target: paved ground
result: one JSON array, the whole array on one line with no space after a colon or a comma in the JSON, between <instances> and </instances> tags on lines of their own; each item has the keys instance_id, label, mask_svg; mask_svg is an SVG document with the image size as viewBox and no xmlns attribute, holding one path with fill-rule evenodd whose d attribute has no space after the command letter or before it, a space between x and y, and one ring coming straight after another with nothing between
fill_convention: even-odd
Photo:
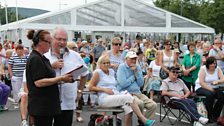
<instances>
[{"instance_id":1,"label":"paved ground","mask_svg":"<svg viewBox=\"0 0 224 126\"><path fill-rule=\"evenodd\" d=\"M7 105L10 109L9 111L1 112L0 115L0 126L20 126L21 121L20 120L20 114L19 109L14 109L13 106L10 101L9 101ZM88 126L88 123L90 115L95 112L82 112L82 114L81 114L84 119L84 121L83 123L79 123L75 121L76 119L75 115L74 117L73 126ZM157 109L155 116L155 120L156 120L155 126L169 126L170 125L168 119L166 119L162 122L159 121L159 103ZM178 122L174 124L177 126L191 126L193 125L188 122L186 121L187 122L183 121L185 122ZM135 115L133 118L133 126L137 126L137 119ZM205 126L218 126L215 124L209 124ZM123 114L119 114L119 117L123 118L124 115Z\"/></svg>"}]
</instances>

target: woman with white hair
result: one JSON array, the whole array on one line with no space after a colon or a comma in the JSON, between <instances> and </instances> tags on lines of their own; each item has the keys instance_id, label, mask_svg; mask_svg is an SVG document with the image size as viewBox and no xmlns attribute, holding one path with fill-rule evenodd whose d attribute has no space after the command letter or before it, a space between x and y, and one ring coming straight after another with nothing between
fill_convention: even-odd
<instances>
[{"instance_id":1,"label":"woman with white hair","mask_svg":"<svg viewBox=\"0 0 224 126\"><path fill-rule=\"evenodd\" d=\"M87 41L82 41L81 45L82 43L82 49L81 47L80 51L83 51L85 54L90 55L90 47L89 49Z\"/></svg>"},{"instance_id":2,"label":"woman with white hair","mask_svg":"<svg viewBox=\"0 0 224 126\"><path fill-rule=\"evenodd\" d=\"M67 42L67 47L72 50L78 52L78 47L76 43L74 42Z\"/></svg>"},{"instance_id":3,"label":"woman with white hair","mask_svg":"<svg viewBox=\"0 0 224 126\"><path fill-rule=\"evenodd\" d=\"M201 56L201 63L204 64L205 64L206 60L208 57L209 52L210 48L210 44L208 42L205 42L204 44L203 42L202 49L198 50L197 49L197 53Z\"/></svg>"},{"instance_id":4,"label":"woman with white hair","mask_svg":"<svg viewBox=\"0 0 224 126\"><path fill-rule=\"evenodd\" d=\"M104 55L100 57L97 63L97 69L94 71L92 79L90 81L90 85L89 89L92 91L96 91L98 94L98 102L100 106L109 107L117 107L122 106L123 110L124 108L125 116L125 126L131 126L132 119L131 121L132 114L132 110L144 124L144 126L149 126L153 125L154 121L155 120L150 120L145 118L143 114L141 112L138 106L134 101L134 99L127 91L119 92L116 86L117 84L117 82L115 78L115 74L113 70L114 69L110 69L110 60L108 56Z\"/></svg>"}]
</instances>

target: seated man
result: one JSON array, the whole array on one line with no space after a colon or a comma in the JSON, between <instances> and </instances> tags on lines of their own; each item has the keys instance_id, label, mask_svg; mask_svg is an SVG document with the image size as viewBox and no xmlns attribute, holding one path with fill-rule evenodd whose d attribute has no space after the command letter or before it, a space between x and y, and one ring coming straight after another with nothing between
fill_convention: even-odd
<instances>
[{"instance_id":1,"label":"seated man","mask_svg":"<svg viewBox=\"0 0 224 126\"><path fill-rule=\"evenodd\" d=\"M162 90L162 95L165 96L163 95L170 97L170 102L174 103L176 106L177 107L185 111L191 118L194 122L194 126L204 126L201 124L206 124L208 121L208 119L203 117L198 113L195 102L191 99L188 99L189 94L190 96L190 92L189 90L182 80L178 78L177 79L178 75L179 68L171 67L170 69L169 76L168 78L162 81L162 84L160 89Z\"/></svg>"},{"instance_id":2,"label":"seated man","mask_svg":"<svg viewBox=\"0 0 224 126\"><path fill-rule=\"evenodd\" d=\"M141 87L143 86L144 82L144 80L141 68L139 64L136 64L137 58L137 56L135 52L131 51L129 51L126 56L125 58L125 62L119 65L117 73L118 89L122 91L126 90L131 94L132 94L142 113L145 107L146 111L145 114L146 118L152 118L155 112L157 104L152 100L148 98L148 97L141 93L140 88Z\"/></svg>"},{"instance_id":3,"label":"seated man","mask_svg":"<svg viewBox=\"0 0 224 126\"><path fill-rule=\"evenodd\" d=\"M8 97L10 93L10 87L5 84L1 81L0 82L0 111L4 111L9 109L5 107L6 103L7 103Z\"/></svg>"}]
</instances>

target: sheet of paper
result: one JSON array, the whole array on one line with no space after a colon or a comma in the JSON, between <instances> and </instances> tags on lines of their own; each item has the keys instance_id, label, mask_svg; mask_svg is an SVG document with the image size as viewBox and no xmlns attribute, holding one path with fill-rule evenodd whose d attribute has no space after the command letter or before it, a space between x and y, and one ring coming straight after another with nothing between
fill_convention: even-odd
<instances>
[{"instance_id":1,"label":"sheet of paper","mask_svg":"<svg viewBox=\"0 0 224 126\"><path fill-rule=\"evenodd\" d=\"M61 75L68 74L66 73L71 73L73 75L73 79L77 79L78 77L79 76L83 73L87 71L88 69L85 65L79 64L81 65L75 65L70 63L69 65L69 63L65 65L64 66L61 70Z\"/></svg>"}]
</instances>

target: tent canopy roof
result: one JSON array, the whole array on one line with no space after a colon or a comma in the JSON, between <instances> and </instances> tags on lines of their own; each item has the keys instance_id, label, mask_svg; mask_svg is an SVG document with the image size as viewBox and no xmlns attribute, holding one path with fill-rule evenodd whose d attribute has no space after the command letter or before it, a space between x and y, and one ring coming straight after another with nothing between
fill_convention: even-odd
<instances>
[{"instance_id":1,"label":"tent canopy roof","mask_svg":"<svg viewBox=\"0 0 224 126\"><path fill-rule=\"evenodd\" d=\"M180 33L214 33L214 29L204 25L183 17L167 11L156 7L142 1L138 0L100 0L95 2L76 7L74 7L54 12L49 12L44 14L29 18L16 22L1 26L0 31L20 28L25 29L37 29L41 28L46 29L52 29L59 25L64 27L69 30L82 31L110 31L133 32L141 32Z\"/></svg>"}]
</instances>

